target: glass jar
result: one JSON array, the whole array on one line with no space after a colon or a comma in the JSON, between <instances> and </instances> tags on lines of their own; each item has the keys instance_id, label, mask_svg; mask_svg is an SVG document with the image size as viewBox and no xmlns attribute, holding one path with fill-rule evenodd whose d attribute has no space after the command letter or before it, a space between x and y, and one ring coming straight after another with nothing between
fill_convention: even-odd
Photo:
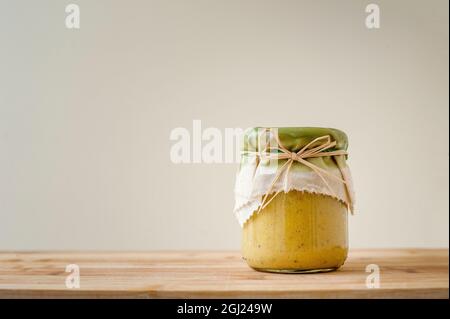
<instances>
[{"instance_id":1,"label":"glass jar","mask_svg":"<svg viewBox=\"0 0 450 319\"><path fill-rule=\"evenodd\" d=\"M287 193L282 193L275 197L268 206L252 216L243 226L242 237L242 249L243 257L249 266L257 270L276 272L315 272L335 270L345 263L348 250L347 223L347 207L341 202L329 196L296 191L291 191Z\"/></svg>"},{"instance_id":2,"label":"glass jar","mask_svg":"<svg viewBox=\"0 0 450 319\"><path fill-rule=\"evenodd\" d=\"M258 173L264 161L258 158L254 167L250 166L250 171L254 171L251 181L247 177L237 183L253 183L249 189L263 189L268 196L272 193L273 198L265 205L258 201L259 209L255 209L254 203L250 199L238 207L253 207L242 224L242 250L243 258L251 268L261 271L295 273L322 272L336 270L344 264L348 251L348 210L352 208L352 198L351 179L346 162L347 137L343 132L334 129L316 128L277 128L277 154L281 160L276 169L288 167L292 170L284 171L279 180L273 180L270 189L257 184L267 184L267 170ZM323 136L329 136L329 143L320 154L308 157L308 152L300 150L317 149L324 141ZM251 132L247 139L247 146L256 135ZM302 159L297 159L292 153L303 155ZM320 175L313 179L314 174Z\"/></svg>"}]
</instances>

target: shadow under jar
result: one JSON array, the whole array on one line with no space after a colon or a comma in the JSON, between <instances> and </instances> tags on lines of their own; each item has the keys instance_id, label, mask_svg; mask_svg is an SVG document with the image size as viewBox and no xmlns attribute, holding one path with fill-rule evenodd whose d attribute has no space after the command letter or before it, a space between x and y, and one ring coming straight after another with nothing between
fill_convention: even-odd
<instances>
[{"instance_id":1,"label":"shadow under jar","mask_svg":"<svg viewBox=\"0 0 450 319\"><path fill-rule=\"evenodd\" d=\"M268 184L268 173L261 156L253 162L248 159L242 163L236 186L238 202L236 216L247 215L245 219L239 220L242 226L242 250L243 258L249 266L259 271L290 273L307 273L333 271L342 266L347 258L348 248L348 209L352 209L353 193L350 172L346 164L347 136L340 130L323 128L277 128L276 139L277 147L282 149L280 153L282 160L277 165L277 169L289 168L269 185L255 185L259 182L263 184ZM269 198L274 195L264 206L260 199L257 203L263 208L255 209L255 196L247 194L248 198L238 195L246 193L243 189L252 191L264 189ZM250 144L260 144L257 140L262 134L255 134L261 129L253 129L257 131L247 133L244 149L248 149ZM306 156L301 160L289 162L291 155L284 156L282 152L291 153L311 154L315 156ZM320 168L319 172L325 172L325 176L315 176L316 170L304 164L304 160ZM253 207L252 211L242 212L242 207ZM253 173L251 177L245 175L245 169ZM318 155L313 151L318 149L322 153ZM272 176L278 175L273 171ZM286 188L290 191L282 191Z\"/></svg>"}]
</instances>

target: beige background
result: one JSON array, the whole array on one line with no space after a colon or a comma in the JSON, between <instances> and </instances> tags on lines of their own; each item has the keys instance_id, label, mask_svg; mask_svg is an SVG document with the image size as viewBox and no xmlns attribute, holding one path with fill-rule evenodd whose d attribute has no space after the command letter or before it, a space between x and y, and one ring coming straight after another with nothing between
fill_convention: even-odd
<instances>
[{"instance_id":1,"label":"beige background","mask_svg":"<svg viewBox=\"0 0 450 319\"><path fill-rule=\"evenodd\" d=\"M448 115L448 4L446 0L424 1L373 1L381 6L381 30L369 30L364 25L366 1L249 1L245 0L75 1L81 8L81 30L67 30L64 25L66 1L0 1L0 249L238 249L241 231L232 213L234 180L237 164L177 165L170 163L170 130L179 126L191 128L193 119L202 119L203 125L221 128L260 125L287 126L329 126L343 129L350 137L350 163L357 193L357 214L350 218L350 240L352 247L448 247L449 226Z\"/></svg>"}]
</instances>

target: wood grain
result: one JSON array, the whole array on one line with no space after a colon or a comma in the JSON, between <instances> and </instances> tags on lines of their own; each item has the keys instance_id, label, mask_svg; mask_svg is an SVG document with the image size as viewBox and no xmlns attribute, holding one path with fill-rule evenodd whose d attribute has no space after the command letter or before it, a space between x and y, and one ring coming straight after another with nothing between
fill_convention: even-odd
<instances>
[{"instance_id":1,"label":"wood grain","mask_svg":"<svg viewBox=\"0 0 450 319\"><path fill-rule=\"evenodd\" d=\"M258 272L248 268L238 252L205 252L201 251L163 252L0 252L0 298L448 298L449 277L448 258L448 249L373 249L371 250L352 250L344 267L335 272L318 274L274 274ZM65 266L72 263L80 266L80 288L68 289L65 285L66 275ZM380 288L366 288L366 266L370 264L376 264L380 267L381 283Z\"/></svg>"}]
</instances>

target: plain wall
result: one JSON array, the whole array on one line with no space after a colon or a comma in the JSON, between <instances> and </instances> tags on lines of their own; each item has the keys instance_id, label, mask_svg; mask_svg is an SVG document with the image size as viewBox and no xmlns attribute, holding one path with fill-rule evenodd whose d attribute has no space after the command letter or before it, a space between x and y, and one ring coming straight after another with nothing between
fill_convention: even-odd
<instances>
[{"instance_id":1,"label":"plain wall","mask_svg":"<svg viewBox=\"0 0 450 319\"><path fill-rule=\"evenodd\" d=\"M103 0L43 1L0 0L0 250L35 249L239 249L240 228L232 213L234 202L233 188L237 164L173 164L170 160L170 131L177 126L192 129L192 120L201 119L203 127L296 126L319 126L340 128L349 135L349 164L352 170L357 197L356 214L350 217L350 242L352 247L448 247L449 229L449 187L448 2L444 0L426 1L375 1L381 8L381 29L368 29L365 25L365 8L369 1L295 1L201 0L121 1ZM81 11L81 29L72 31L65 27L65 4L79 3Z\"/></svg>"}]
</instances>

